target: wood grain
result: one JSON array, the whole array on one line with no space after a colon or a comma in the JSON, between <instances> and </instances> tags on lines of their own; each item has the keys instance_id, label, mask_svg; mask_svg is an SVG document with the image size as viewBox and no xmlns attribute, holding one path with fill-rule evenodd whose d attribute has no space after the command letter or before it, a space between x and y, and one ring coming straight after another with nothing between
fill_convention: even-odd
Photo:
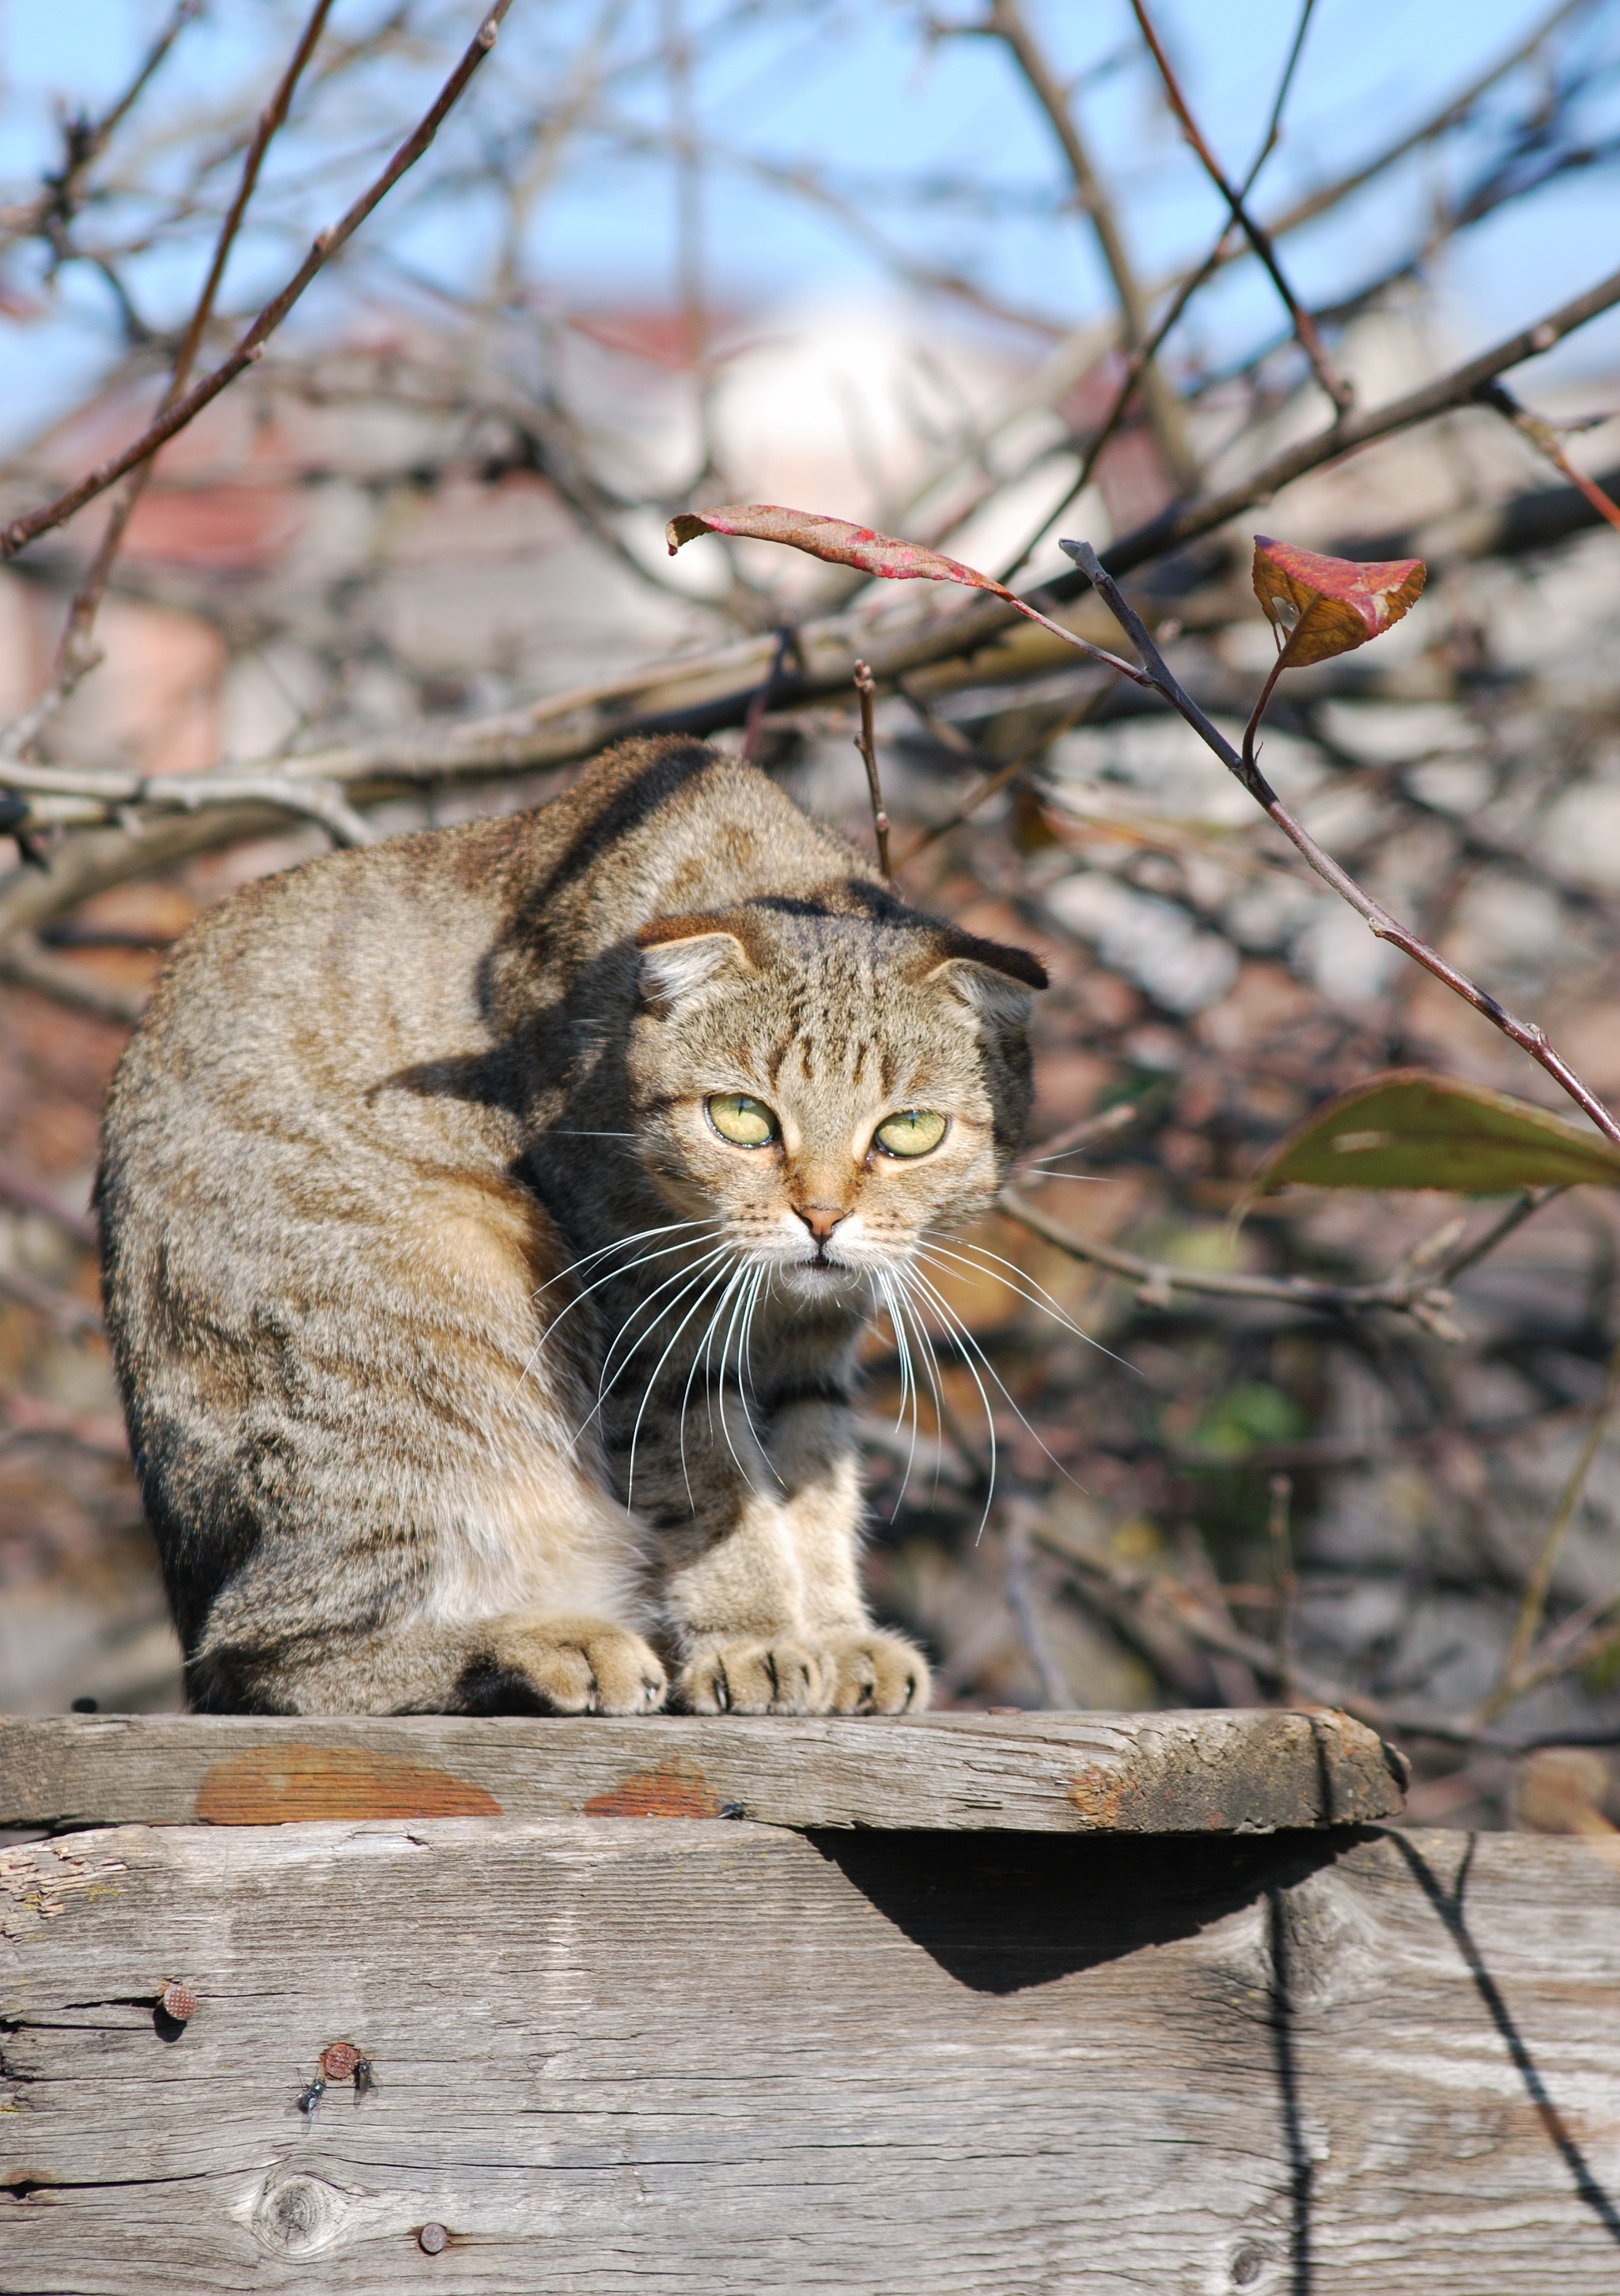
<instances>
[{"instance_id":1,"label":"wood grain","mask_svg":"<svg viewBox=\"0 0 1620 2296\"><path fill-rule=\"evenodd\" d=\"M1071 1833L1248 1833L1379 1819L1401 1808L1396 1762L1369 1729L1340 1714L1317 1710L847 1718L294 1718L78 1716L0 1721L0 1826L58 1826L128 1823L236 1824L351 1818L593 1816L744 1816L783 1825Z\"/></svg>"},{"instance_id":2,"label":"wood grain","mask_svg":"<svg viewBox=\"0 0 1620 2296\"><path fill-rule=\"evenodd\" d=\"M685 1819L449 1819L95 1831L0 1852L0 2286L11 2296L210 2296L300 2288L391 2295L417 2285L473 2296L750 2296L835 2291L852 2296L1608 2296L1620 2277L1620 1879L1583 1843L1347 1831L1214 1839L818 1833ZM333 2085L311 2120L295 2108L324 2048L347 2040L375 2067L374 2093ZM175 1977L199 1997L189 2023L162 2038L152 2005ZM449 2234L436 2256L417 2243L428 2223Z\"/></svg>"}]
</instances>

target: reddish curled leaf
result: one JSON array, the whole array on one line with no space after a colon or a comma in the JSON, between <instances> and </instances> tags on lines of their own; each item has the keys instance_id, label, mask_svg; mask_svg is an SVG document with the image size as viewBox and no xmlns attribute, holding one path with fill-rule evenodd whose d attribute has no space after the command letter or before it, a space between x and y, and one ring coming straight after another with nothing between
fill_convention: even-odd
<instances>
[{"instance_id":1,"label":"reddish curled leaf","mask_svg":"<svg viewBox=\"0 0 1620 2296\"><path fill-rule=\"evenodd\" d=\"M1015 603L1014 594L999 581L942 554L843 520L768 504L722 507L678 515L666 527L666 537L671 556L687 542L708 532L794 546L825 562L841 563L884 579L929 579L949 581L986 590Z\"/></svg>"},{"instance_id":2,"label":"reddish curled leaf","mask_svg":"<svg viewBox=\"0 0 1620 2296\"><path fill-rule=\"evenodd\" d=\"M678 514L666 524L669 554L674 555L684 544L706 533L789 545L823 561L845 565L879 578L948 581L989 592L1012 605L1017 611L1087 654L1142 684L1150 683L1139 668L1095 646L1038 611L997 578L931 549L839 519L770 504L748 504Z\"/></svg>"},{"instance_id":3,"label":"reddish curled leaf","mask_svg":"<svg viewBox=\"0 0 1620 2296\"><path fill-rule=\"evenodd\" d=\"M1419 559L1361 563L1322 554L1257 535L1253 564L1253 587L1270 621L1285 636L1280 665L1287 668L1308 666L1351 651L1377 636L1403 617L1423 590L1427 570Z\"/></svg>"}]
</instances>

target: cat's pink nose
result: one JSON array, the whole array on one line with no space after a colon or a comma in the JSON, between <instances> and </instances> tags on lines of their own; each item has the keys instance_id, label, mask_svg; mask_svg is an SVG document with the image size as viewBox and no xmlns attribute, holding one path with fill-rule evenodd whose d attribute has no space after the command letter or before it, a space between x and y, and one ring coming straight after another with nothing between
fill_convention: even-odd
<instances>
[{"instance_id":1,"label":"cat's pink nose","mask_svg":"<svg viewBox=\"0 0 1620 2296\"><path fill-rule=\"evenodd\" d=\"M810 1204L794 1206L796 1215L807 1226L818 1245L826 1243L835 1229L848 1215L843 1208Z\"/></svg>"}]
</instances>

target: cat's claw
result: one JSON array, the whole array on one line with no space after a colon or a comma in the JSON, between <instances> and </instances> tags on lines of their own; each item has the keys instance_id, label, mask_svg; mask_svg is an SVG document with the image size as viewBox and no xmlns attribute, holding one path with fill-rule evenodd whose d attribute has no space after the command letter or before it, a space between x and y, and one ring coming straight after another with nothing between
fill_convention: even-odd
<instances>
[{"instance_id":1,"label":"cat's claw","mask_svg":"<svg viewBox=\"0 0 1620 2296\"><path fill-rule=\"evenodd\" d=\"M717 1644L695 1654L677 1679L673 1702L695 1713L888 1714L923 1710L929 1702L929 1667L919 1651L900 1636L872 1631L840 1637L824 1645L786 1640Z\"/></svg>"},{"instance_id":2,"label":"cat's claw","mask_svg":"<svg viewBox=\"0 0 1620 2296\"><path fill-rule=\"evenodd\" d=\"M873 1631L837 1642L830 1653L837 1675L830 1710L837 1713L893 1714L921 1711L928 1706L931 1685L930 1669L920 1651L901 1636Z\"/></svg>"},{"instance_id":3,"label":"cat's claw","mask_svg":"<svg viewBox=\"0 0 1620 2296\"><path fill-rule=\"evenodd\" d=\"M809 1644L786 1639L718 1644L696 1653L677 1679L676 1700L686 1710L695 1713L818 1714L830 1710L835 1689L835 1664L828 1653Z\"/></svg>"}]
</instances>

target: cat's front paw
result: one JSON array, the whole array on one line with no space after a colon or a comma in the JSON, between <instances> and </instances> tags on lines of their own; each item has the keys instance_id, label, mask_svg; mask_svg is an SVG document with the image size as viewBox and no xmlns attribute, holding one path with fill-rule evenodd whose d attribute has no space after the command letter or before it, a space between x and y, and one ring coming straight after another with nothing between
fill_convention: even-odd
<instances>
[{"instance_id":1,"label":"cat's front paw","mask_svg":"<svg viewBox=\"0 0 1620 2296\"><path fill-rule=\"evenodd\" d=\"M716 1644L701 1650L689 1661L676 1681L675 1701L687 1711L703 1715L726 1712L802 1715L824 1713L832 1706L836 1686L836 1665L829 1652L785 1637L777 1640Z\"/></svg>"},{"instance_id":2,"label":"cat's front paw","mask_svg":"<svg viewBox=\"0 0 1620 2296\"><path fill-rule=\"evenodd\" d=\"M547 1710L559 1714L642 1715L660 1710L668 1688L664 1669L648 1644L630 1631L593 1618L539 1613L504 1619L493 1638L492 1659L499 1672L522 1677Z\"/></svg>"},{"instance_id":3,"label":"cat's front paw","mask_svg":"<svg viewBox=\"0 0 1620 2296\"><path fill-rule=\"evenodd\" d=\"M835 1669L835 1685L830 1710L838 1713L893 1714L921 1711L928 1706L931 1685L930 1668L920 1652L902 1636L876 1631L868 1631L835 1641L827 1654Z\"/></svg>"}]
</instances>

